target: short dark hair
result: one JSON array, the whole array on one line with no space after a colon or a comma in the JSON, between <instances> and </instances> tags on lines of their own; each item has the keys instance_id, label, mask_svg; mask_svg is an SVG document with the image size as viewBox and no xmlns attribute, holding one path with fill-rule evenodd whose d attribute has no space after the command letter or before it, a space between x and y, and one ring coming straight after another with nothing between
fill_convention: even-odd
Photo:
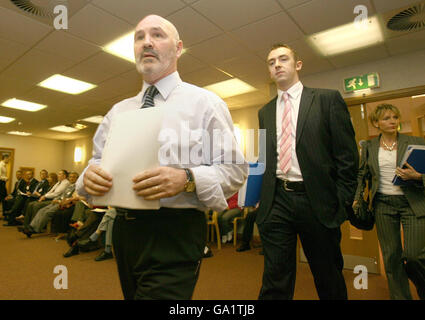
<instances>
[{"instance_id":1,"label":"short dark hair","mask_svg":"<svg viewBox=\"0 0 425 320\"><path fill-rule=\"evenodd\" d=\"M2 156L2 160L7 159L5 158L9 158L9 154L3 154Z\"/></svg>"},{"instance_id":2,"label":"short dark hair","mask_svg":"<svg viewBox=\"0 0 425 320\"><path fill-rule=\"evenodd\" d=\"M69 174L69 172L67 170L63 169L61 170L59 170L63 172L66 178L68 178Z\"/></svg>"},{"instance_id":3,"label":"short dark hair","mask_svg":"<svg viewBox=\"0 0 425 320\"><path fill-rule=\"evenodd\" d=\"M293 54L293 55L295 62L299 61L299 56L297 52L293 48L286 44L282 43L274 43L270 48L269 53L274 50L280 48L286 48L290 50Z\"/></svg>"}]
</instances>

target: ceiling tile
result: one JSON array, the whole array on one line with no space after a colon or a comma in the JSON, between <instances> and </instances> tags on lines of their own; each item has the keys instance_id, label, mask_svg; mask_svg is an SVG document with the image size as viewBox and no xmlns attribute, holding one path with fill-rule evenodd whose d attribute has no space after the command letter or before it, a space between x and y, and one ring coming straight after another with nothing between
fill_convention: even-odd
<instances>
[{"instance_id":1,"label":"ceiling tile","mask_svg":"<svg viewBox=\"0 0 425 320\"><path fill-rule=\"evenodd\" d=\"M16 77L25 77L25 81L32 81L33 86L54 74L62 72L74 64L74 62L68 59L59 56L46 53L35 49L28 52L0 74L5 77L9 77L12 79Z\"/></svg>"},{"instance_id":2,"label":"ceiling tile","mask_svg":"<svg viewBox=\"0 0 425 320\"><path fill-rule=\"evenodd\" d=\"M278 0L281 5L286 9L289 9L298 6L307 2L311 1L313 0Z\"/></svg>"},{"instance_id":3,"label":"ceiling tile","mask_svg":"<svg viewBox=\"0 0 425 320\"><path fill-rule=\"evenodd\" d=\"M328 58L329 60L335 67L340 68L352 65L364 63L372 61L389 57L389 55L384 45L379 45L355 51Z\"/></svg>"},{"instance_id":4,"label":"ceiling tile","mask_svg":"<svg viewBox=\"0 0 425 320\"><path fill-rule=\"evenodd\" d=\"M421 2L417 0L373 0L373 2L378 13L384 13L388 11L397 9L402 8L409 5L419 3L417 2Z\"/></svg>"},{"instance_id":5,"label":"ceiling tile","mask_svg":"<svg viewBox=\"0 0 425 320\"><path fill-rule=\"evenodd\" d=\"M2 39L0 39L0 48L7 48L7 50L0 50L0 72L10 64L21 56L28 50L29 50L30 46L19 43L13 41Z\"/></svg>"},{"instance_id":6,"label":"ceiling tile","mask_svg":"<svg viewBox=\"0 0 425 320\"><path fill-rule=\"evenodd\" d=\"M100 46L103 46L134 29L134 26L92 5L88 5L72 16L69 21L69 27L68 32Z\"/></svg>"},{"instance_id":7,"label":"ceiling tile","mask_svg":"<svg viewBox=\"0 0 425 320\"><path fill-rule=\"evenodd\" d=\"M182 40L185 47L189 47L204 40L208 39L223 33L223 31L216 26L194 10L190 6L169 16L167 19L173 23L176 27Z\"/></svg>"},{"instance_id":8,"label":"ceiling tile","mask_svg":"<svg viewBox=\"0 0 425 320\"><path fill-rule=\"evenodd\" d=\"M253 55L247 55L242 57L236 57L230 60L224 61L226 62L216 64L217 67L233 76L238 78L246 82L255 87L259 86L270 79L268 72L265 62L258 57Z\"/></svg>"},{"instance_id":9,"label":"ceiling tile","mask_svg":"<svg viewBox=\"0 0 425 320\"><path fill-rule=\"evenodd\" d=\"M67 76L91 83L98 84L108 79L131 70L135 68L134 64L122 59L121 59L102 51L86 60L66 70L63 75Z\"/></svg>"},{"instance_id":10,"label":"ceiling tile","mask_svg":"<svg viewBox=\"0 0 425 320\"><path fill-rule=\"evenodd\" d=\"M213 64L219 62L232 59L236 57L242 56L247 54L247 49L241 45L236 42L235 39L228 35L224 34L204 42L196 45L190 48L190 54L196 58L200 60L209 64Z\"/></svg>"},{"instance_id":11,"label":"ceiling tile","mask_svg":"<svg viewBox=\"0 0 425 320\"><path fill-rule=\"evenodd\" d=\"M245 43L247 47L257 52L266 48L270 48L272 44L277 42L281 43L290 42L302 38L304 35L284 11L280 13L257 22L248 25L237 30L232 31L233 35Z\"/></svg>"},{"instance_id":12,"label":"ceiling tile","mask_svg":"<svg viewBox=\"0 0 425 320\"><path fill-rule=\"evenodd\" d=\"M39 42L35 48L49 53L58 55L74 61L80 61L98 52L101 48L91 43L76 37L66 32L62 31L54 31L45 38L40 42Z\"/></svg>"},{"instance_id":13,"label":"ceiling tile","mask_svg":"<svg viewBox=\"0 0 425 320\"><path fill-rule=\"evenodd\" d=\"M122 0L119 1L115 0L95 0L90 3L96 6L104 9L116 16L121 18L129 22L135 27L138 22L145 16L151 14L156 14L165 17L174 12L184 7L185 6L184 2L177 0L146 1Z\"/></svg>"},{"instance_id":14,"label":"ceiling tile","mask_svg":"<svg viewBox=\"0 0 425 320\"><path fill-rule=\"evenodd\" d=\"M191 6L222 28L226 30L231 30L253 22L274 14L282 10L275 0L261 0L261 6L258 0L234 0L230 1L226 0L200 0Z\"/></svg>"},{"instance_id":15,"label":"ceiling tile","mask_svg":"<svg viewBox=\"0 0 425 320\"><path fill-rule=\"evenodd\" d=\"M24 15L5 8L0 7L0 38L14 41L29 45L33 45L40 40L50 32L54 30L54 29L50 27L32 19Z\"/></svg>"},{"instance_id":16,"label":"ceiling tile","mask_svg":"<svg viewBox=\"0 0 425 320\"><path fill-rule=\"evenodd\" d=\"M303 31L308 35L337 26L346 24L354 21L356 14L354 14L354 8L360 4L358 0L314 0L288 10L288 13L292 16ZM374 14L369 0L365 0L361 4L366 6L370 15Z\"/></svg>"},{"instance_id":17,"label":"ceiling tile","mask_svg":"<svg viewBox=\"0 0 425 320\"><path fill-rule=\"evenodd\" d=\"M191 53L186 52L186 53L182 55L178 61L178 70L180 75L183 75L197 70L202 69L207 67L207 65L191 55L189 54Z\"/></svg>"},{"instance_id":18,"label":"ceiling tile","mask_svg":"<svg viewBox=\"0 0 425 320\"><path fill-rule=\"evenodd\" d=\"M232 78L228 76L222 72L213 68L208 67L208 68L203 69L190 73L181 76L182 80L189 83L202 87L218 82L230 79Z\"/></svg>"},{"instance_id":19,"label":"ceiling tile","mask_svg":"<svg viewBox=\"0 0 425 320\"><path fill-rule=\"evenodd\" d=\"M389 51L390 55L394 55L401 54L418 50L425 49L425 30L411 33L395 38L387 39L385 44Z\"/></svg>"}]
</instances>

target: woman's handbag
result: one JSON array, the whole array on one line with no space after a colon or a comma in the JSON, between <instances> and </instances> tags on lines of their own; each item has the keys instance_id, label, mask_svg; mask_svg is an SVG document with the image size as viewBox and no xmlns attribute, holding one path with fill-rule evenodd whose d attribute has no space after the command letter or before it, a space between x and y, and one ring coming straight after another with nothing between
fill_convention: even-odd
<instances>
[{"instance_id":1,"label":"woman's handbag","mask_svg":"<svg viewBox=\"0 0 425 320\"><path fill-rule=\"evenodd\" d=\"M373 229L375 222L375 218L373 209L370 203L370 173L367 167L367 173L363 177L363 181L362 185L367 185L363 191L360 196L356 206L353 211L350 210L349 216L349 220L352 225L358 229L363 230L369 231L369 230ZM366 200L364 197L365 189L367 194ZM367 148L366 150L366 160L368 155Z\"/></svg>"},{"instance_id":2,"label":"woman's handbag","mask_svg":"<svg viewBox=\"0 0 425 320\"><path fill-rule=\"evenodd\" d=\"M368 231L374 228L375 220L373 209L370 208L369 201L369 196L366 201L362 194L358 201L357 206L353 211L349 220L352 225L358 229Z\"/></svg>"}]
</instances>

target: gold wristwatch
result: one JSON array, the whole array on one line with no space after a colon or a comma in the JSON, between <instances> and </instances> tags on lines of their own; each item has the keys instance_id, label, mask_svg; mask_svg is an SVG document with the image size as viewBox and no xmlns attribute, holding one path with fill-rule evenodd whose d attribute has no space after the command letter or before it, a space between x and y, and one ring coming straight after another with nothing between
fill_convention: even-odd
<instances>
[{"instance_id":1,"label":"gold wristwatch","mask_svg":"<svg viewBox=\"0 0 425 320\"><path fill-rule=\"evenodd\" d=\"M196 188L195 181L191 170L187 168L184 168L185 172L186 172L187 180L184 186L184 191L187 192L194 192Z\"/></svg>"}]
</instances>

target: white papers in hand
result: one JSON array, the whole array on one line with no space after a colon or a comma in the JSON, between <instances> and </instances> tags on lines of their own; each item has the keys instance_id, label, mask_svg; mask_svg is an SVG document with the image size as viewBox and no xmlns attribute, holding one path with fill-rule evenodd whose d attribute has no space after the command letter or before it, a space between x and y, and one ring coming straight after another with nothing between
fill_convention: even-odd
<instances>
[{"instance_id":1,"label":"white papers in hand","mask_svg":"<svg viewBox=\"0 0 425 320\"><path fill-rule=\"evenodd\" d=\"M160 145L158 141L158 137L162 124L163 114L163 108L157 107L153 107L120 113L114 116L102 154L101 167L113 177L112 187L108 193L100 197L93 197L93 204L101 206L112 206L133 209L159 209L159 200L146 200L142 197L137 195L133 188L133 178L142 171L159 166L158 153Z\"/></svg>"}]
</instances>

